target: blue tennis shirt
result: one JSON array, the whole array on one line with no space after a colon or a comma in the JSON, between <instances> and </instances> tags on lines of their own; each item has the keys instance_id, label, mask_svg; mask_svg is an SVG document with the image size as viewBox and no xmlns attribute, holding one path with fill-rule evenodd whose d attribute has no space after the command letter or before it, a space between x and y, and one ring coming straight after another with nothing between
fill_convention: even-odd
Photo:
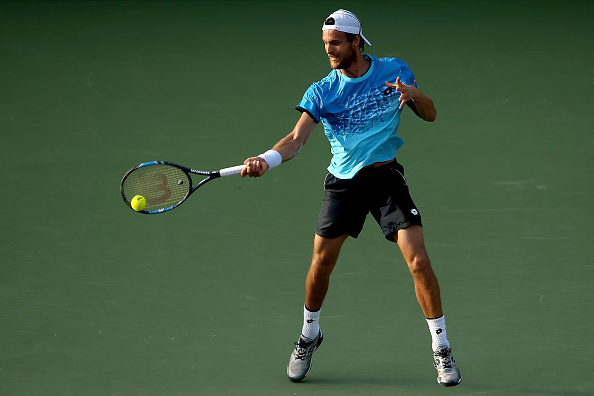
<instances>
[{"instance_id":1,"label":"blue tennis shirt","mask_svg":"<svg viewBox=\"0 0 594 396\"><path fill-rule=\"evenodd\" d=\"M353 178L361 168L376 162L386 161L395 158L397 151L405 141L397 134L401 111L399 107L399 92L385 85L386 81L394 83L399 76L403 84L416 86L414 74L407 64L396 58L378 58L365 54L372 62L367 73L359 78L348 78L338 70L332 70L328 76L308 88L296 109L300 111L305 111L318 122L322 121L327 138L331 145L332 158L328 171L338 178L345 179Z\"/></svg>"}]
</instances>

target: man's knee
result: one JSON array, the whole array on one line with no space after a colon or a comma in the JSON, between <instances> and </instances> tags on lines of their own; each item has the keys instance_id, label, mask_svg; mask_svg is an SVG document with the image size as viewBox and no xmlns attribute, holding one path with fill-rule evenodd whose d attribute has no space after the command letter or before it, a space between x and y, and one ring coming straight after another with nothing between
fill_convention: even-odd
<instances>
[{"instance_id":1,"label":"man's knee","mask_svg":"<svg viewBox=\"0 0 594 396\"><path fill-rule=\"evenodd\" d=\"M318 252L314 252L312 259L310 271L315 273L324 272L331 272L335 265L337 260L336 261L335 255L331 254L326 251L320 251Z\"/></svg>"},{"instance_id":2,"label":"man's knee","mask_svg":"<svg viewBox=\"0 0 594 396\"><path fill-rule=\"evenodd\" d=\"M409 258L407 262L410 271L413 276L419 275L423 275L429 273L433 271L431 265L431 263L427 254L416 254Z\"/></svg>"},{"instance_id":3,"label":"man's knee","mask_svg":"<svg viewBox=\"0 0 594 396\"><path fill-rule=\"evenodd\" d=\"M342 245L347 236L334 239L326 239L316 235L316 239L314 244L314 248L311 267L311 271L318 272L318 271L325 272L331 272L335 265Z\"/></svg>"}]
</instances>

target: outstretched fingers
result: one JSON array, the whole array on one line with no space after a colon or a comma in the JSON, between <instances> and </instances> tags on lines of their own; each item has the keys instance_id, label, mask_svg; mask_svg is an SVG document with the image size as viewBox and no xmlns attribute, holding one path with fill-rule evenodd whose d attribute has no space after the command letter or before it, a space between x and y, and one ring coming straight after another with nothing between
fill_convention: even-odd
<instances>
[{"instance_id":1,"label":"outstretched fingers","mask_svg":"<svg viewBox=\"0 0 594 396\"><path fill-rule=\"evenodd\" d=\"M412 87L414 90L414 86L407 85L401 81L400 77L398 76L395 83L390 83L386 81L385 84L387 86L396 89L400 93L399 102L400 102L399 109L403 108L406 102L407 102L413 98L412 96L413 92L411 89Z\"/></svg>"}]
</instances>

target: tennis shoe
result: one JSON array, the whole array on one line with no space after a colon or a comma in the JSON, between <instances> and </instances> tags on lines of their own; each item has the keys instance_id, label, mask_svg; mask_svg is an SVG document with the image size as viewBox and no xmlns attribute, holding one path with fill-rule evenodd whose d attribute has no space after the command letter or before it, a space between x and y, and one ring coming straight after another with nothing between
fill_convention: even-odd
<instances>
[{"instance_id":1,"label":"tennis shoe","mask_svg":"<svg viewBox=\"0 0 594 396\"><path fill-rule=\"evenodd\" d=\"M323 340L323 333L320 331L317 337L312 340L301 335L297 343L295 341L295 349L292 353L287 368L287 374L290 380L294 382L298 382L305 378L311 369L313 352L319 347Z\"/></svg>"},{"instance_id":2,"label":"tennis shoe","mask_svg":"<svg viewBox=\"0 0 594 396\"><path fill-rule=\"evenodd\" d=\"M458 385L461 381L461 375L453 357L451 348L444 346L440 346L434 353L434 365L438 372L437 382L443 386L449 387Z\"/></svg>"}]
</instances>

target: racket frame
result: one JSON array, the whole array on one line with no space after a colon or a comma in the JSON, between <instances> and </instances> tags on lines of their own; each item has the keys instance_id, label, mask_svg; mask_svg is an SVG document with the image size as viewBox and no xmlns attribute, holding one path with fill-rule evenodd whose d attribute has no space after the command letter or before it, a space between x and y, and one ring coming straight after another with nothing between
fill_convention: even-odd
<instances>
[{"instance_id":1,"label":"racket frame","mask_svg":"<svg viewBox=\"0 0 594 396\"><path fill-rule=\"evenodd\" d=\"M130 203L126 198L124 191L124 183L128 176L138 169L143 168L148 166L161 165L171 166L179 169L185 173L188 177L190 184L189 190L181 200L175 204L166 208L162 208L157 210L145 210L137 211L135 212L146 214L157 214L167 212L174 209L179 206L200 187L210 181L223 176L230 176L240 173L243 165L236 166L222 169L218 171L203 171L185 167L168 161L148 161L140 164L129 170L122 179L120 186L121 195L127 206L131 207ZM203 179L194 186L191 174L202 175L200 176L208 176Z\"/></svg>"}]
</instances>

